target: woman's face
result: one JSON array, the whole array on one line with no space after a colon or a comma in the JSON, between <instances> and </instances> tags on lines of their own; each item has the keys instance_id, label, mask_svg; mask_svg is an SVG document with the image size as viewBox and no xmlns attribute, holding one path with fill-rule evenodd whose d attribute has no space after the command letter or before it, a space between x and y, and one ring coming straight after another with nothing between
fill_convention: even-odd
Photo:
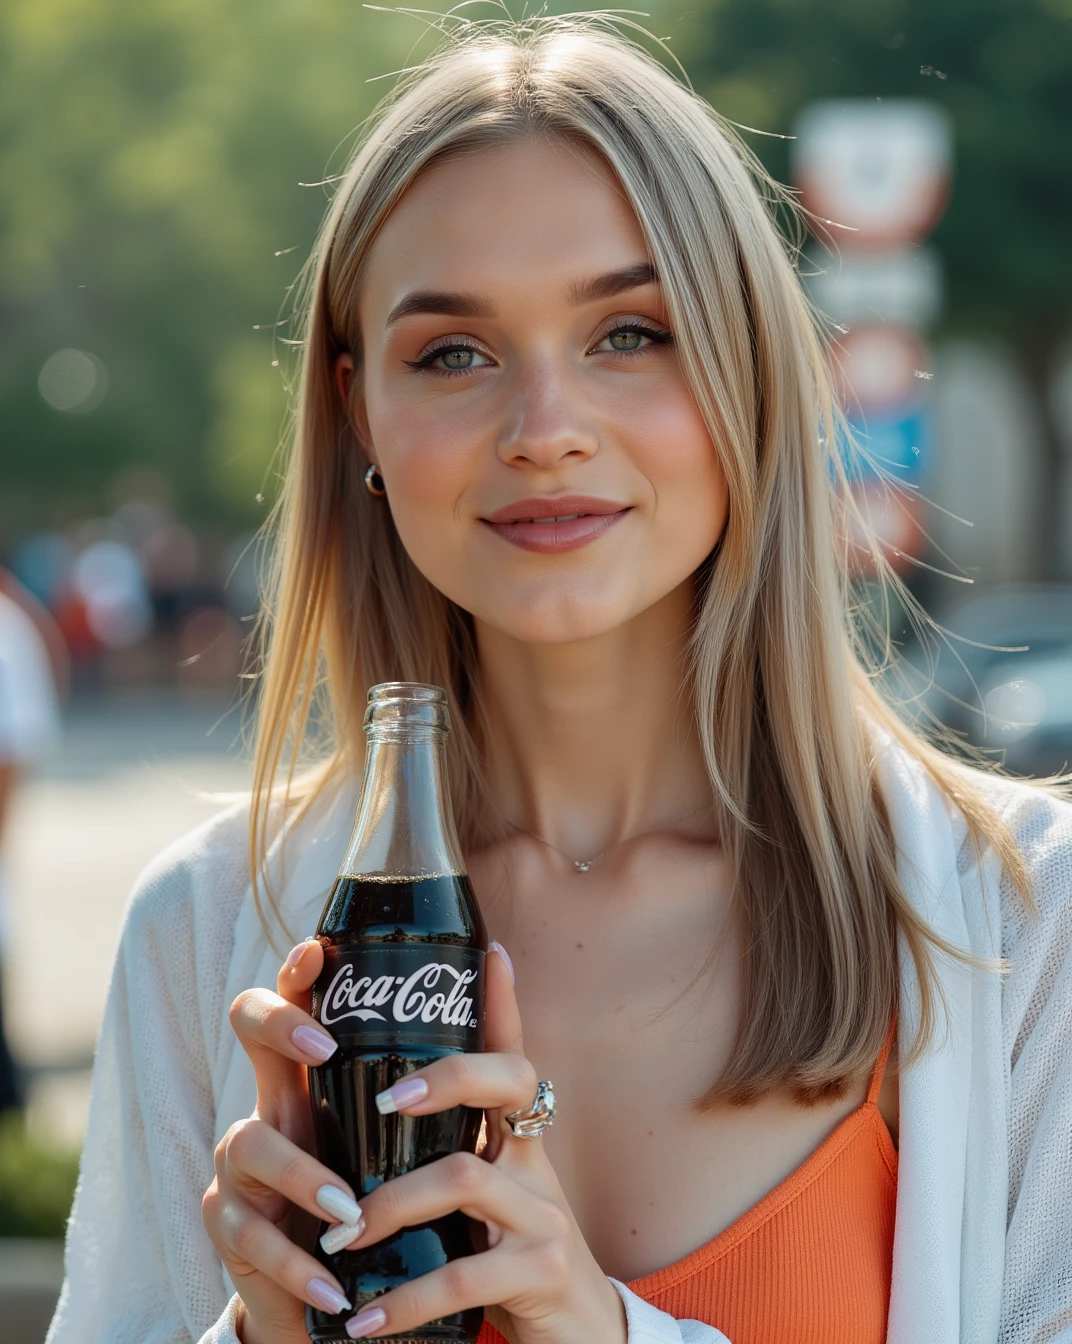
<instances>
[{"instance_id":1,"label":"woman's face","mask_svg":"<svg viewBox=\"0 0 1072 1344\"><path fill-rule=\"evenodd\" d=\"M727 517L727 489L719 458L686 386L637 220L602 160L590 151L538 139L443 161L423 174L396 205L369 252L358 309L365 356L353 409L359 434L381 469L393 518L408 554L429 581L474 617L524 642L554 644L591 638L623 625L687 582L718 541ZM345 398L353 363L343 355L335 372Z\"/></svg>"}]
</instances>

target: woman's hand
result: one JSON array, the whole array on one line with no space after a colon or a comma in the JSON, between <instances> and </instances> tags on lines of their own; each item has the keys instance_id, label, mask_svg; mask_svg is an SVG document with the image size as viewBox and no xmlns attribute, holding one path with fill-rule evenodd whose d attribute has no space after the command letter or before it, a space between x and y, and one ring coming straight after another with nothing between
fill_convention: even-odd
<instances>
[{"instance_id":1,"label":"woman's hand","mask_svg":"<svg viewBox=\"0 0 1072 1344\"><path fill-rule=\"evenodd\" d=\"M252 1116L233 1125L215 1150L216 1177L202 1199L204 1224L240 1297L239 1335L244 1344L309 1344L304 1322L305 1302L334 1313L350 1308L336 1278L299 1246L301 1223L333 1218L339 1222L358 1222L359 1210L351 1187L308 1153L314 1147L306 1066L324 1062L336 1045L309 1014L310 989L322 969L323 951L315 939L295 947L277 976L278 995L262 989L245 990L231 1005L230 1022L253 1064L257 1082L257 1104Z\"/></svg>"},{"instance_id":2,"label":"woman's hand","mask_svg":"<svg viewBox=\"0 0 1072 1344\"><path fill-rule=\"evenodd\" d=\"M486 977L486 1053L449 1056L407 1075L377 1102L412 1116L465 1105L486 1110L487 1142L480 1156L460 1152L388 1181L365 1198L362 1208L367 1229L348 1244L358 1246L375 1243L401 1229L459 1210L487 1225L487 1250L453 1261L386 1294L350 1321L349 1330L354 1337L398 1335L439 1317L481 1304L487 1308L487 1319L514 1344L627 1344L623 1303L593 1258L572 1215L540 1139L514 1137L503 1117L532 1103L538 1086L536 1071L523 1054L521 1025L508 964L501 956L488 955ZM416 1098L414 1083L425 1083L426 1093Z\"/></svg>"}]
</instances>

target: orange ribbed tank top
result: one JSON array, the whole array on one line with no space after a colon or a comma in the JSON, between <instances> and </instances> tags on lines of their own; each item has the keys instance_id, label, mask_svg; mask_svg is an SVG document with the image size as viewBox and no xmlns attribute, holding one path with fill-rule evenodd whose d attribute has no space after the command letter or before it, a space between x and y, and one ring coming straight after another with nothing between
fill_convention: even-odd
<instances>
[{"instance_id":1,"label":"orange ribbed tank top","mask_svg":"<svg viewBox=\"0 0 1072 1344\"><path fill-rule=\"evenodd\" d=\"M866 1102L842 1121L802 1165L759 1202L709 1242L672 1264L628 1283L634 1293L677 1318L700 1320L717 1328L734 1344L883 1344L886 1337L891 1278L897 1178L897 1151L876 1103L894 1033L893 1027L876 1063ZM485 1322L477 1344L505 1344L501 1334Z\"/></svg>"}]
</instances>

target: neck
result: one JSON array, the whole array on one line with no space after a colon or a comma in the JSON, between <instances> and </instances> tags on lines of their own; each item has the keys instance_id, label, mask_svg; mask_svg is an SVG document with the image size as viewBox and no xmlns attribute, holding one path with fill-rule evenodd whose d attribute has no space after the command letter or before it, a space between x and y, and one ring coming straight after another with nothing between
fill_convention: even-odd
<instances>
[{"instance_id":1,"label":"neck","mask_svg":"<svg viewBox=\"0 0 1072 1344\"><path fill-rule=\"evenodd\" d=\"M538 835L573 858L587 858L645 831L672 825L682 816L710 801L710 787L694 725L686 671L692 600L689 582L628 623L598 637L569 645L529 645L478 622L477 644L490 732L490 783L505 819Z\"/></svg>"}]
</instances>

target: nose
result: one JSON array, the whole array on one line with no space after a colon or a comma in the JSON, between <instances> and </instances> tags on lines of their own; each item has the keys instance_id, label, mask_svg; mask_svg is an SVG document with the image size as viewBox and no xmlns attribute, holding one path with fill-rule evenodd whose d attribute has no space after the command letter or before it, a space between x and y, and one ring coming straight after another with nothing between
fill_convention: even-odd
<instances>
[{"instance_id":1,"label":"nose","mask_svg":"<svg viewBox=\"0 0 1072 1344\"><path fill-rule=\"evenodd\" d=\"M539 374L518 391L510 406L497 447L499 458L509 465L549 470L564 464L580 464L598 451L598 439L562 377L542 368Z\"/></svg>"}]
</instances>

